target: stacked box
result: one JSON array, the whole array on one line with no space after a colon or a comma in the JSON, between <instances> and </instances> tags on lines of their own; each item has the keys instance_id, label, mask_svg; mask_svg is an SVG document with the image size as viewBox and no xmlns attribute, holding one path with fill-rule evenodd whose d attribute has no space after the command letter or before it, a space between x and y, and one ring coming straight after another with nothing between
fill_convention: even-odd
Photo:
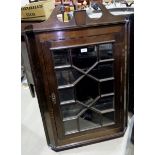
<instances>
[{"instance_id":1,"label":"stacked box","mask_svg":"<svg viewBox=\"0 0 155 155\"><path fill-rule=\"evenodd\" d=\"M54 7L54 2L51 1L53 0L49 0L45 1L42 1L30 3L21 8L21 20L24 21L43 21L48 19L52 12L55 6Z\"/></svg>"}]
</instances>

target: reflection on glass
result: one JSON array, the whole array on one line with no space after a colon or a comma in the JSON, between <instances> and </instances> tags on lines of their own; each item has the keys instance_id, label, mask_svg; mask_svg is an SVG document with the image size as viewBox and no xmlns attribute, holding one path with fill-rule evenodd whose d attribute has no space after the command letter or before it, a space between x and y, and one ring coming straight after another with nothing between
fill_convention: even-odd
<instances>
[{"instance_id":1,"label":"reflection on glass","mask_svg":"<svg viewBox=\"0 0 155 155\"><path fill-rule=\"evenodd\" d=\"M67 105L62 105L61 107L63 118L73 117L77 115L83 108L84 107L80 104L73 102L75 103L65 104Z\"/></svg>"},{"instance_id":2,"label":"reflection on glass","mask_svg":"<svg viewBox=\"0 0 155 155\"><path fill-rule=\"evenodd\" d=\"M101 94L113 93L114 91L114 81L112 80L108 80L110 81L101 82L100 87Z\"/></svg>"},{"instance_id":3,"label":"reflection on glass","mask_svg":"<svg viewBox=\"0 0 155 155\"><path fill-rule=\"evenodd\" d=\"M67 89L63 89L59 90L59 96L60 102L71 100L74 100L74 89L72 88L65 88Z\"/></svg>"},{"instance_id":4,"label":"reflection on glass","mask_svg":"<svg viewBox=\"0 0 155 155\"><path fill-rule=\"evenodd\" d=\"M75 87L76 99L88 105L89 104L91 104L93 100L97 97L99 92L98 91L98 83L94 80L88 77L84 77L83 79L79 81Z\"/></svg>"},{"instance_id":5,"label":"reflection on glass","mask_svg":"<svg viewBox=\"0 0 155 155\"><path fill-rule=\"evenodd\" d=\"M113 108L113 96L107 96L109 97L104 97L99 99L93 107L99 110L100 111L101 111Z\"/></svg>"},{"instance_id":6,"label":"reflection on glass","mask_svg":"<svg viewBox=\"0 0 155 155\"><path fill-rule=\"evenodd\" d=\"M73 133L78 132L77 119L72 119L74 120L69 120L64 122L64 128L66 136L68 134L69 134Z\"/></svg>"},{"instance_id":7,"label":"reflection on glass","mask_svg":"<svg viewBox=\"0 0 155 155\"><path fill-rule=\"evenodd\" d=\"M98 79L102 79L106 78L113 77L113 62L104 62L106 63L101 63L96 66L94 66L96 67L92 69L89 74L93 76Z\"/></svg>"},{"instance_id":8,"label":"reflection on glass","mask_svg":"<svg viewBox=\"0 0 155 155\"><path fill-rule=\"evenodd\" d=\"M104 126L114 124L115 120L114 119L114 112L109 112L111 113L106 113L102 115L102 125Z\"/></svg>"},{"instance_id":9,"label":"reflection on glass","mask_svg":"<svg viewBox=\"0 0 155 155\"><path fill-rule=\"evenodd\" d=\"M81 130L86 130L99 127L101 126L101 115L95 112L88 109L79 119L80 130L83 131Z\"/></svg>"},{"instance_id":10,"label":"reflection on glass","mask_svg":"<svg viewBox=\"0 0 155 155\"><path fill-rule=\"evenodd\" d=\"M54 62L55 66L69 65L70 63L69 56L69 52L65 49L61 49L63 50L59 50L53 51Z\"/></svg>"},{"instance_id":11,"label":"reflection on glass","mask_svg":"<svg viewBox=\"0 0 155 155\"><path fill-rule=\"evenodd\" d=\"M82 74L78 71L73 68L65 68L67 69L62 69L56 70L56 74L59 87L60 86L69 84L73 84Z\"/></svg>"},{"instance_id":12,"label":"reflection on glass","mask_svg":"<svg viewBox=\"0 0 155 155\"><path fill-rule=\"evenodd\" d=\"M103 59L109 59L113 57L112 46L111 42L110 44L103 44L99 45L99 53L101 61Z\"/></svg>"},{"instance_id":13,"label":"reflection on glass","mask_svg":"<svg viewBox=\"0 0 155 155\"><path fill-rule=\"evenodd\" d=\"M83 47L75 48L71 49L72 53L72 57L73 65L74 65L79 68L84 70L85 71L93 65L97 60L97 51L96 46L86 46L88 47Z\"/></svg>"}]
</instances>

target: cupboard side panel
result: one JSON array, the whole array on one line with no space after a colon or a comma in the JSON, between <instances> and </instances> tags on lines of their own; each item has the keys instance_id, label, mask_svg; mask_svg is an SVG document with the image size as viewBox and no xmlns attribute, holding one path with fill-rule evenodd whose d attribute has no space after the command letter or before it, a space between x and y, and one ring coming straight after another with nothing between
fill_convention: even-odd
<instances>
[{"instance_id":1,"label":"cupboard side panel","mask_svg":"<svg viewBox=\"0 0 155 155\"><path fill-rule=\"evenodd\" d=\"M46 137L48 145L56 146L56 140L57 138L55 133L54 135L55 130L54 132L54 117L51 121L51 111L49 111L48 101L46 96L45 94L46 90L45 90L46 85L45 83L46 79L44 76L44 67L42 59L42 55L41 51L38 50L36 38L35 34L32 31L31 33L27 33L25 36L25 38L28 50L28 54L30 62L31 67L32 69L32 73L34 81L37 97L40 110L41 115L42 117L43 125L45 132ZM52 126L53 123L53 128Z\"/></svg>"}]
</instances>

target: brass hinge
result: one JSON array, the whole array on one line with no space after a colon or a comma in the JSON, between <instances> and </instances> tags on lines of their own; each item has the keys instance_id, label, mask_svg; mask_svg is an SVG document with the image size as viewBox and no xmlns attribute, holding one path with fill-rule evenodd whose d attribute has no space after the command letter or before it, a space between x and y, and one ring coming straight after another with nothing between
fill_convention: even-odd
<instances>
[{"instance_id":1,"label":"brass hinge","mask_svg":"<svg viewBox=\"0 0 155 155\"><path fill-rule=\"evenodd\" d=\"M49 97L50 102L52 102L52 104L56 104L56 96L54 92L52 93L51 94Z\"/></svg>"}]
</instances>

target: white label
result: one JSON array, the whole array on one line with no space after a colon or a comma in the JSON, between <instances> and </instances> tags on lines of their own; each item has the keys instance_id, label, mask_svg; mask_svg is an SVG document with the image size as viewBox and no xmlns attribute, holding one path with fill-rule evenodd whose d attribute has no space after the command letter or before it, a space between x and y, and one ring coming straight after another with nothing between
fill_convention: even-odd
<instances>
[{"instance_id":1,"label":"white label","mask_svg":"<svg viewBox=\"0 0 155 155\"><path fill-rule=\"evenodd\" d=\"M81 53L87 52L87 48L83 48L82 50L81 48Z\"/></svg>"}]
</instances>

